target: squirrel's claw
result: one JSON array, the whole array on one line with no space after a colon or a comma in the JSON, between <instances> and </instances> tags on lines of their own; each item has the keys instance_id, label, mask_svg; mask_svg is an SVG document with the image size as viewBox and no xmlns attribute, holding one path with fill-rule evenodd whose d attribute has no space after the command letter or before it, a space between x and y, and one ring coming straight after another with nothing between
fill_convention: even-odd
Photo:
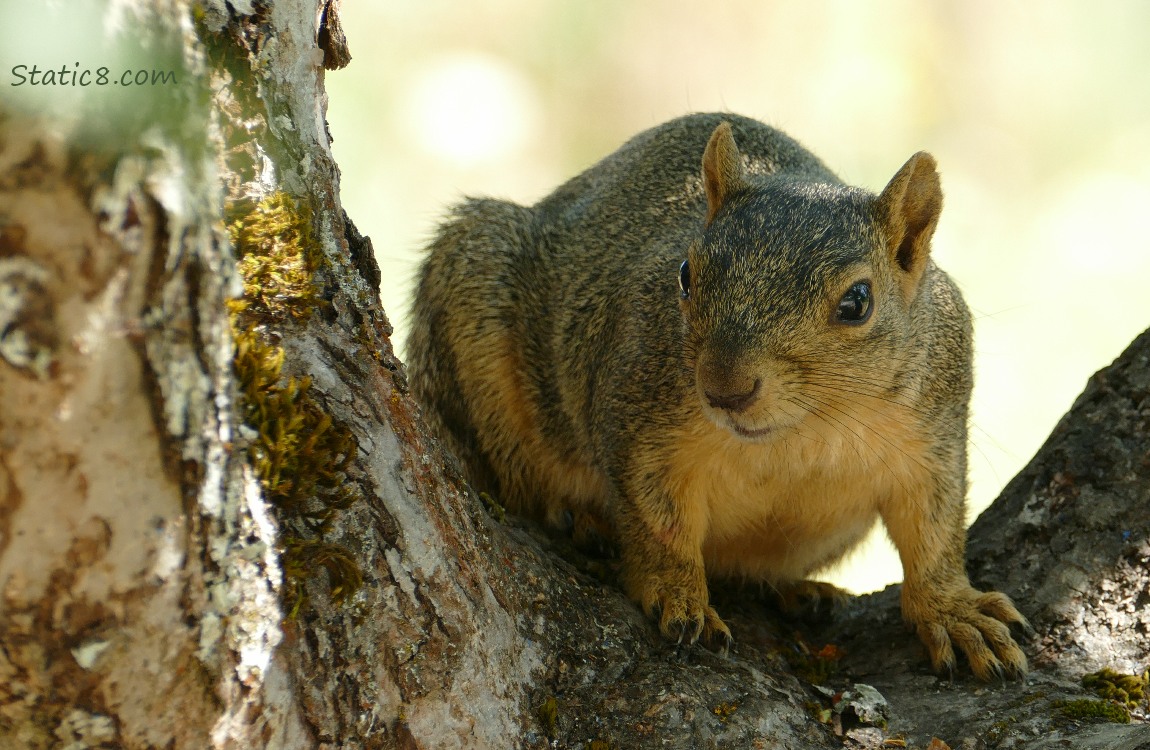
<instances>
[{"instance_id":1,"label":"squirrel's claw","mask_svg":"<svg viewBox=\"0 0 1150 750\"><path fill-rule=\"evenodd\" d=\"M701 642L710 649L718 651L724 655L728 654L733 640L729 629L710 604L703 604L696 608L688 607L684 602L656 602L647 609L649 615L658 621L660 630L664 636L680 647L689 646Z\"/></svg>"},{"instance_id":2,"label":"squirrel's claw","mask_svg":"<svg viewBox=\"0 0 1150 750\"><path fill-rule=\"evenodd\" d=\"M1028 625L1024 617L1016 610L1008 597L998 592L983 593L968 587L930 601L930 608L922 608L913 591L904 591L904 610L909 620L916 623L918 635L928 649L935 672L953 672L955 663L955 646L964 654L975 675L985 682L1020 678L1027 672L1027 658L1010 634L1008 624Z\"/></svg>"},{"instance_id":3,"label":"squirrel's claw","mask_svg":"<svg viewBox=\"0 0 1150 750\"><path fill-rule=\"evenodd\" d=\"M733 638L727 625L712 610L709 606L706 615L706 623L704 627L703 640L706 646L724 657L728 657L733 643Z\"/></svg>"},{"instance_id":4,"label":"squirrel's claw","mask_svg":"<svg viewBox=\"0 0 1150 750\"><path fill-rule=\"evenodd\" d=\"M978 611L982 614L1006 624L1008 627L1017 626L1029 640L1037 639L1038 634L1027 618L1018 611L1008 596L999 592L988 592L982 594L978 597L977 604Z\"/></svg>"},{"instance_id":5,"label":"squirrel's claw","mask_svg":"<svg viewBox=\"0 0 1150 750\"><path fill-rule=\"evenodd\" d=\"M703 618L701 614L695 614L687 619L677 621L671 624L670 628L672 631L676 629L680 632L677 639L677 645L681 646L686 645L692 645L697 642L703 630Z\"/></svg>"},{"instance_id":6,"label":"squirrel's claw","mask_svg":"<svg viewBox=\"0 0 1150 750\"><path fill-rule=\"evenodd\" d=\"M943 626L937 623L920 624L917 630L920 639L926 647L931 661L931 665L934 672L941 675L945 674L949 680L953 680L956 664L955 656L950 637Z\"/></svg>"},{"instance_id":7,"label":"squirrel's claw","mask_svg":"<svg viewBox=\"0 0 1150 750\"><path fill-rule=\"evenodd\" d=\"M701 569L669 567L625 583L628 593L640 603L642 609L657 622L662 635L679 646L691 646L701 640L706 644L716 643L720 646L730 641L730 631L710 604L704 576Z\"/></svg>"}]
</instances>

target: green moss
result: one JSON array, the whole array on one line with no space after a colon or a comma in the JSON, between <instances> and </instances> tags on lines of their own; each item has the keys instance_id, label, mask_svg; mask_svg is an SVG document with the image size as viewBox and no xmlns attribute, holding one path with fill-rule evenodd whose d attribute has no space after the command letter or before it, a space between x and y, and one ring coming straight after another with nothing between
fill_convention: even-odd
<instances>
[{"instance_id":1,"label":"green moss","mask_svg":"<svg viewBox=\"0 0 1150 750\"><path fill-rule=\"evenodd\" d=\"M1073 723L1093 723L1097 722L1130 723L1130 713L1124 706L1109 700L1087 699L1077 699L1075 700L1063 700L1055 702L1056 716L1056 723L1064 724Z\"/></svg>"},{"instance_id":2,"label":"green moss","mask_svg":"<svg viewBox=\"0 0 1150 750\"><path fill-rule=\"evenodd\" d=\"M341 546L317 540L292 539L287 541L284 548L283 561L285 576L294 590L288 592L289 599L294 599L294 604L290 614L293 618L298 612L299 608L307 601L299 582L315 574L321 569L327 571L333 602L342 604L362 586L363 578L358 565L347 549Z\"/></svg>"},{"instance_id":3,"label":"green moss","mask_svg":"<svg viewBox=\"0 0 1150 750\"><path fill-rule=\"evenodd\" d=\"M1015 717L1010 716L1002 720L997 721L991 724L983 737L983 741L987 747L993 748L998 746L1001 741L1006 737L1011 728L1017 721Z\"/></svg>"},{"instance_id":4,"label":"green moss","mask_svg":"<svg viewBox=\"0 0 1150 750\"><path fill-rule=\"evenodd\" d=\"M244 297L230 307L235 347L234 368L241 391L242 418L256 435L249 446L249 458L267 498L284 526L282 555L285 577L285 598L292 602L291 613L296 615L305 600L303 581L326 572L334 602L344 603L362 584L362 574L349 550L322 539L336 513L358 500L358 489L344 481L344 474L357 453L357 442L349 429L334 422L312 395L310 377L283 377L284 350L266 341L263 329L273 321L305 320L319 301L312 277L320 254L311 236L310 213L280 192L251 207L232 209L228 231L240 257L238 267L244 283ZM293 534L308 530L320 538L305 538Z\"/></svg>"},{"instance_id":5,"label":"green moss","mask_svg":"<svg viewBox=\"0 0 1150 750\"><path fill-rule=\"evenodd\" d=\"M314 277L322 256L311 227L311 213L307 206L298 204L284 192L277 192L256 204L240 203L232 206L229 212L228 232L239 259L238 267L244 283L243 309L260 316L281 319L306 320L320 301Z\"/></svg>"},{"instance_id":6,"label":"green moss","mask_svg":"<svg viewBox=\"0 0 1150 750\"><path fill-rule=\"evenodd\" d=\"M234 331L236 346L234 365L242 393L243 420L257 433L249 448L249 457L266 496L286 525L297 521L321 536L329 529L334 513L349 506L359 498L352 486L342 482L343 474L357 453L357 441L345 426L337 425L310 395L311 378L282 378L284 349L265 343L256 329ZM349 550L320 540L287 538L282 550L285 576L285 597L292 602L292 615L296 614L305 600L301 582L326 570L335 602L342 603L360 587L363 577Z\"/></svg>"},{"instance_id":7,"label":"green moss","mask_svg":"<svg viewBox=\"0 0 1150 750\"><path fill-rule=\"evenodd\" d=\"M536 710L538 717L546 735L552 739L556 739L558 731L558 705L555 696L548 696Z\"/></svg>"},{"instance_id":8,"label":"green moss","mask_svg":"<svg viewBox=\"0 0 1150 750\"><path fill-rule=\"evenodd\" d=\"M490 516L499 523L504 523L506 518L506 512L504 507L487 492L480 492L478 497Z\"/></svg>"},{"instance_id":9,"label":"green moss","mask_svg":"<svg viewBox=\"0 0 1150 750\"><path fill-rule=\"evenodd\" d=\"M1119 703L1129 709L1135 708L1150 696L1150 670L1140 675L1123 674L1107 668L1097 672L1085 675L1082 679L1082 685L1102 697Z\"/></svg>"},{"instance_id":10,"label":"green moss","mask_svg":"<svg viewBox=\"0 0 1150 750\"><path fill-rule=\"evenodd\" d=\"M350 488L340 482L341 476L355 456L357 446L354 436L345 427L337 426L310 395L311 381L309 377L281 379L284 350L263 342L256 330L236 331L235 369L242 388L245 421L259 434L250 450L253 464L270 501L279 508L307 519L317 526L325 525L335 511L349 506L357 498Z\"/></svg>"}]
</instances>

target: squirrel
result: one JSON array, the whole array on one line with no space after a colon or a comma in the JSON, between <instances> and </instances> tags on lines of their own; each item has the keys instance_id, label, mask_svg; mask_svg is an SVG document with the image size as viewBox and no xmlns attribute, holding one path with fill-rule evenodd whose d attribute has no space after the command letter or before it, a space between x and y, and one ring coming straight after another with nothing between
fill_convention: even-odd
<instances>
[{"instance_id":1,"label":"squirrel","mask_svg":"<svg viewBox=\"0 0 1150 750\"><path fill-rule=\"evenodd\" d=\"M900 604L938 672L954 672L956 645L981 680L1024 675L1028 663L1008 626L1031 627L1005 594L973 589L964 567L967 421L972 381L971 317L956 285L930 258L930 245L943 202L936 161L925 151L913 155L878 195L847 185L790 136L752 119L724 113L687 115L643 132L530 208L494 199L467 199L443 223L419 272L408 347L412 389L431 427L460 459L472 487L495 494L507 509L561 526L570 521L608 534L620 552L622 586L671 639L728 650L732 633L709 602L708 578L762 581L779 590L826 596L838 589L806 579L844 557L881 518L900 555L904 573Z\"/></svg>"}]
</instances>

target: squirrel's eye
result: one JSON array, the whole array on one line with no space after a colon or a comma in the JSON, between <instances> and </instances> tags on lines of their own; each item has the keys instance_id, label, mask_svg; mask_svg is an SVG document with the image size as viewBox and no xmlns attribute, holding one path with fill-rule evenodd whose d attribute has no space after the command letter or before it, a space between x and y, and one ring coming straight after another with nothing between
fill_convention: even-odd
<instances>
[{"instance_id":1,"label":"squirrel's eye","mask_svg":"<svg viewBox=\"0 0 1150 750\"><path fill-rule=\"evenodd\" d=\"M684 260L679 269L679 282L682 299L687 299L690 294L690 269L688 261Z\"/></svg>"},{"instance_id":2,"label":"squirrel's eye","mask_svg":"<svg viewBox=\"0 0 1150 750\"><path fill-rule=\"evenodd\" d=\"M868 320L873 308L873 299L869 281L861 281L851 286L838 302L836 313L836 321L846 324L859 325Z\"/></svg>"}]
</instances>

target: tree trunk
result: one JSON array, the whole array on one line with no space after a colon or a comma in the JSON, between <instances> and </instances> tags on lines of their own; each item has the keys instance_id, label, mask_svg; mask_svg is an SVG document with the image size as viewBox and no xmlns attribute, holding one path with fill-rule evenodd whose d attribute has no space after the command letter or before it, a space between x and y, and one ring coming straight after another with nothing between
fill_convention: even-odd
<instances>
[{"instance_id":1,"label":"tree trunk","mask_svg":"<svg viewBox=\"0 0 1150 750\"><path fill-rule=\"evenodd\" d=\"M1104 667L1139 674L1150 662L1150 333L1095 379L1037 457L971 530L973 579L1013 594L1041 635L1030 647L1034 670L1026 682L986 688L962 676L948 683L930 675L917 645L898 623L897 589L860 599L821 625L788 622L750 591L715 592L737 642L730 658L666 645L616 586L609 561L589 559L527 522L493 519L461 480L457 465L424 430L389 342L371 245L343 214L324 116L323 68L347 64L336 0L283 0L271 5L218 1L109 7L93 28L125 68L175 70L177 82L144 89L98 85L54 104L42 89L7 96L0 109L0 747L435 748L826 747L876 745L901 734L915 748L938 736L955 747L1150 747L1144 704L1130 724L1072 721L1062 700L1084 698L1079 677ZM881 722L837 693L860 682L877 687L890 703Z\"/></svg>"}]
</instances>

